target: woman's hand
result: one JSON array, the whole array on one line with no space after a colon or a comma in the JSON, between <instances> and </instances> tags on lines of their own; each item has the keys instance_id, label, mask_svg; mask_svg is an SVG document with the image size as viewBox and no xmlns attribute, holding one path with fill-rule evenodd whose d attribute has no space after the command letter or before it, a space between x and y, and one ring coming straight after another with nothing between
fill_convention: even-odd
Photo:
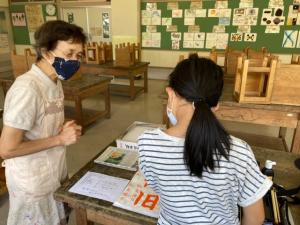
<instances>
[{"instance_id":1,"label":"woman's hand","mask_svg":"<svg viewBox=\"0 0 300 225\"><path fill-rule=\"evenodd\" d=\"M64 124L58 136L60 143L60 145L64 145L67 146L76 143L79 138L80 138L81 134L82 127L76 124L74 120L70 121L69 121Z\"/></svg>"}]
</instances>

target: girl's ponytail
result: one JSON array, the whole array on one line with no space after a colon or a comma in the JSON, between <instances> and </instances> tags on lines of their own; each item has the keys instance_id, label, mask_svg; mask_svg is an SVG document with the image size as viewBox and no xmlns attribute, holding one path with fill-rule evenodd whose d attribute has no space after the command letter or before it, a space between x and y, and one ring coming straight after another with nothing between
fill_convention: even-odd
<instances>
[{"instance_id":1,"label":"girl's ponytail","mask_svg":"<svg viewBox=\"0 0 300 225\"><path fill-rule=\"evenodd\" d=\"M222 68L209 59L203 58L199 58L197 54L193 54L187 59L180 62L176 67L174 71L170 74L169 85L176 93L194 105L194 113L187 130L184 151L184 158L187 165L190 170L190 173L201 177L204 170L208 169L213 170L219 163L221 155L227 159L230 146L230 137L229 135L211 110L211 108L216 107L222 93L223 85L223 73Z\"/></svg>"},{"instance_id":2,"label":"girl's ponytail","mask_svg":"<svg viewBox=\"0 0 300 225\"><path fill-rule=\"evenodd\" d=\"M221 124L217 119L214 114L211 110L209 105L202 99L193 102L195 110L190 123L187 130L185 142L184 153L184 158L186 163L190 170L190 173L199 177L202 177L203 169L207 170L208 168L212 170L216 167L215 162L219 162L220 155L222 155L226 158L228 158L228 150L230 145L229 140L229 136Z\"/></svg>"}]
</instances>

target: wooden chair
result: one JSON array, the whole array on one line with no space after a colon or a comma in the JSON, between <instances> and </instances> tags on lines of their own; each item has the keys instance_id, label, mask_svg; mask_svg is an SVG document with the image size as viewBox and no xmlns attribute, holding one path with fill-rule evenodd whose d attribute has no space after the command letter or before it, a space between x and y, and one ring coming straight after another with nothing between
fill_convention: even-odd
<instances>
[{"instance_id":1,"label":"wooden chair","mask_svg":"<svg viewBox=\"0 0 300 225\"><path fill-rule=\"evenodd\" d=\"M28 69L30 69L33 63L34 64L36 62L37 56L31 52L32 51L28 48L24 50L24 55L26 56L26 60Z\"/></svg>"},{"instance_id":2,"label":"wooden chair","mask_svg":"<svg viewBox=\"0 0 300 225\"><path fill-rule=\"evenodd\" d=\"M238 56L239 57L241 57L245 55L246 54L239 50L235 50L229 47L227 47L225 51L224 71L226 77L234 77L236 73L237 67Z\"/></svg>"},{"instance_id":3,"label":"wooden chair","mask_svg":"<svg viewBox=\"0 0 300 225\"><path fill-rule=\"evenodd\" d=\"M248 59L261 59L261 60L265 57L269 56L270 54L268 52L267 48L263 47L259 50L257 51L249 47L248 47L244 49L244 51Z\"/></svg>"},{"instance_id":4,"label":"wooden chair","mask_svg":"<svg viewBox=\"0 0 300 225\"><path fill-rule=\"evenodd\" d=\"M258 59L248 59L244 56L238 58L237 69L235 80L234 91L234 96L238 102L259 103L263 103L268 104L271 102L271 98L273 86L277 63L277 59L273 58L269 59L270 58L266 57L262 60Z\"/></svg>"},{"instance_id":5,"label":"wooden chair","mask_svg":"<svg viewBox=\"0 0 300 225\"><path fill-rule=\"evenodd\" d=\"M225 58L225 51L223 51L217 50L215 47L211 49L210 54L209 56L211 60L212 60L216 63L218 64L220 58L224 58L224 63L221 65L220 65L224 70Z\"/></svg>"},{"instance_id":6,"label":"wooden chair","mask_svg":"<svg viewBox=\"0 0 300 225\"><path fill-rule=\"evenodd\" d=\"M120 66L124 66L126 67L131 66L138 62L140 62L141 58L141 51L140 44L134 44L127 43L127 45L124 43L117 45L115 49L115 58L116 65Z\"/></svg>"},{"instance_id":7,"label":"wooden chair","mask_svg":"<svg viewBox=\"0 0 300 225\"><path fill-rule=\"evenodd\" d=\"M99 64L99 48L97 43L95 42L90 42L85 45L85 62L88 64Z\"/></svg>"},{"instance_id":8,"label":"wooden chair","mask_svg":"<svg viewBox=\"0 0 300 225\"><path fill-rule=\"evenodd\" d=\"M217 63L217 57L215 53L211 54L207 57L203 57L206 58L210 59L216 63ZM178 62L180 62L185 59L185 56L183 55L179 55L179 59ZM190 52L189 55L193 54L197 54L197 52Z\"/></svg>"}]
</instances>

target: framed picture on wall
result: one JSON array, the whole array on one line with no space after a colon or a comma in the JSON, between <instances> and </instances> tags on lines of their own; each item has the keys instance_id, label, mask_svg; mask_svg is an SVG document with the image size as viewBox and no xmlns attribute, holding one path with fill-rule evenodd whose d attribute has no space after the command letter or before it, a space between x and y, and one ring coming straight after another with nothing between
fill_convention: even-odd
<instances>
[{"instance_id":1,"label":"framed picture on wall","mask_svg":"<svg viewBox=\"0 0 300 225\"><path fill-rule=\"evenodd\" d=\"M102 28L103 32L103 38L110 38L110 24L109 13L107 12L103 12L102 15L102 22L103 30Z\"/></svg>"}]
</instances>

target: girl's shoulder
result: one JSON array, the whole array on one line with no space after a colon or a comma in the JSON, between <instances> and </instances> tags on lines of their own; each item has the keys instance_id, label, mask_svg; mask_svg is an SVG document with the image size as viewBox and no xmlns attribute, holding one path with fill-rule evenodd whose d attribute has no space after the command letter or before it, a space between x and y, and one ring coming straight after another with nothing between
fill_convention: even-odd
<instances>
[{"instance_id":1,"label":"girl's shoulder","mask_svg":"<svg viewBox=\"0 0 300 225\"><path fill-rule=\"evenodd\" d=\"M229 156L232 161L238 160L245 161L249 161L255 160L255 157L251 148L248 143L243 140L233 136L230 136L230 147Z\"/></svg>"}]
</instances>

